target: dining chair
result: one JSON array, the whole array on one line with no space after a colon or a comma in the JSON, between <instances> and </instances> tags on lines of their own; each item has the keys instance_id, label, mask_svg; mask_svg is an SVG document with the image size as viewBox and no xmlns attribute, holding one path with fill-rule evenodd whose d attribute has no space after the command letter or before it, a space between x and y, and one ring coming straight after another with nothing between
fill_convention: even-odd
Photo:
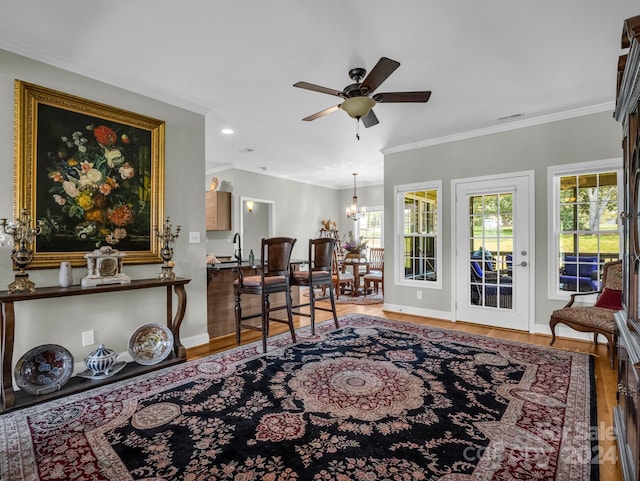
<instances>
[{"instance_id":1,"label":"dining chair","mask_svg":"<svg viewBox=\"0 0 640 481\"><path fill-rule=\"evenodd\" d=\"M270 322L280 322L288 325L293 342L296 342L295 330L293 325L292 304L290 293L290 258L296 239L285 237L275 237L261 239L261 258L258 265L259 273L249 276L244 275L242 267L242 259L238 260L238 277L234 282L235 304L236 338L238 346L241 341L241 329L247 329L261 331L262 335L263 352L267 352L267 340ZM261 299L261 312L243 315L241 299L242 295L258 295ZM285 305L271 306L270 295L284 292ZM287 320L273 317L272 312L286 308L287 314ZM253 318L261 318L261 326L242 322Z\"/></svg>"},{"instance_id":2,"label":"dining chair","mask_svg":"<svg viewBox=\"0 0 640 481\"><path fill-rule=\"evenodd\" d=\"M607 346L609 353L610 367L614 369L615 350L617 349L617 329L614 317L615 312L622 309L622 272L623 268L621 260L604 263L603 267L602 290L591 292L577 292L572 294L568 303L563 308L553 311L549 320L552 336L550 345L554 344L556 337L555 329L559 322L581 332L591 332L594 336L594 344L598 342L598 335L602 334L607 340ZM573 305L577 297L598 293L595 304L577 306Z\"/></svg>"},{"instance_id":3,"label":"dining chair","mask_svg":"<svg viewBox=\"0 0 640 481\"><path fill-rule=\"evenodd\" d=\"M370 248L369 253L369 259L367 268L367 272L364 276L364 293L366 297L367 292L373 292L378 293L381 285L383 293L384 291L384 248ZM373 283L373 290L370 288Z\"/></svg>"},{"instance_id":4,"label":"dining chair","mask_svg":"<svg viewBox=\"0 0 640 481\"><path fill-rule=\"evenodd\" d=\"M337 249L334 249L332 256L332 280L336 296L336 299L339 299L340 293L345 293L344 289L347 288L351 289L351 292L354 292L355 284L355 278L353 274L346 271L344 263L340 264L338 261Z\"/></svg>"},{"instance_id":5,"label":"dining chair","mask_svg":"<svg viewBox=\"0 0 640 481\"><path fill-rule=\"evenodd\" d=\"M375 271L382 271L384 266L384 248L373 248L373 247L369 249L368 272Z\"/></svg>"},{"instance_id":6,"label":"dining chair","mask_svg":"<svg viewBox=\"0 0 640 481\"><path fill-rule=\"evenodd\" d=\"M310 317L311 333L315 336L315 311L320 310L332 313L336 328L339 327L335 304L334 286L332 278L332 259L336 244L336 238L323 237L309 240L308 253L308 271L296 270L291 272L291 286L308 287L309 302L292 306L298 311L293 311L293 314ZM324 307L315 303L324 300L330 300L330 308ZM298 309L309 306L309 313L302 312ZM317 298L315 288L321 289ZM326 293L328 288L328 296Z\"/></svg>"}]
</instances>

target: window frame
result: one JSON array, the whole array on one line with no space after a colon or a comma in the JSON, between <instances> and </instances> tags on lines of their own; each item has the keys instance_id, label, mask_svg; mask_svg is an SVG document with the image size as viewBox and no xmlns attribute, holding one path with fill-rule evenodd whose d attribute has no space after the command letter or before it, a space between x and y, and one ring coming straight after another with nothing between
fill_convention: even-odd
<instances>
[{"instance_id":1,"label":"window frame","mask_svg":"<svg viewBox=\"0 0 640 481\"><path fill-rule=\"evenodd\" d=\"M394 232L396 246L394 254L395 265L394 274L394 284L399 286L436 289L443 290L442 273L443 258L442 239L442 180L438 180L407 184L398 185L394 186ZM406 193L418 191L426 191L429 190L436 190L436 205L435 212L436 216L435 229L435 258L436 264L435 269L436 277L436 281L426 280L413 280L404 278L404 198Z\"/></svg>"},{"instance_id":2,"label":"window frame","mask_svg":"<svg viewBox=\"0 0 640 481\"><path fill-rule=\"evenodd\" d=\"M380 247L384 247L384 206L372 206L374 207L365 206L366 210L366 215L376 212L380 212L381 216L381 224L380 229L381 233L380 240ZM360 219L357 221L355 221L354 232L354 237L358 239L360 238ZM371 247L371 244L367 244L368 247Z\"/></svg>"},{"instance_id":3,"label":"window frame","mask_svg":"<svg viewBox=\"0 0 640 481\"><path fill-rule=\"evenodd\" d=\"M619 238L619 253L622 253L623 233L623 227L620 221L620 214L622 210L624 183L622 168L622 158L613 158L600 160L580 162L569 164L556 165L547 167L548 213L547 217L548 225L548 249L549 253L547 269L547 283L548 299L567 301L575 291L564 291L559 288L560 257L559 246L560 222L560 194L559 183L561 177L566 176L611 172L615 172L617 177L617 195L618 199L617 214L617 223ZM595 300L595 296L582 296L581 300L589 302Z\"/></svg>"}]
</instances>

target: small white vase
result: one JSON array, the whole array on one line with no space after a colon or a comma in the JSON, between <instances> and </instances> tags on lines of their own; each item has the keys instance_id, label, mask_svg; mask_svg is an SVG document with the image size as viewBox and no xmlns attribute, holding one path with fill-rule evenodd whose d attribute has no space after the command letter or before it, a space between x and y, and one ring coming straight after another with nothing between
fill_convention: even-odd
<instances>
[{"instance_id":1,"label":"small white vase","mask_svg":"<svg viewBox=\"0 0 640 481\"><path fill-rule=\"evenodd\" d=\"M73 277L72 270L70 262L61 262L60 266L59 275L59 283L60 287L70 287L73 283Z\"/></svg>"}]
</instances>

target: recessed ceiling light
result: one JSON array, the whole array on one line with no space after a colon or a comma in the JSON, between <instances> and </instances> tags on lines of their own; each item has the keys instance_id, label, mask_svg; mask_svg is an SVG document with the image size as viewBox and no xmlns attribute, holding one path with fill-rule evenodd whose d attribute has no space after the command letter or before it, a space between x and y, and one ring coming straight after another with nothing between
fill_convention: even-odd
<instances>
[{"instance_id":1,"label":"recessed ceiling light","mask_svg":"<svg viewBox=\"0 0 640 481\"><path fill-rule=\"evenodd\" d=\"M226 135L230 135L234 133L234 131L232 129L228 128L223 128L220 132Z\"/></svg>"}]
</instances>

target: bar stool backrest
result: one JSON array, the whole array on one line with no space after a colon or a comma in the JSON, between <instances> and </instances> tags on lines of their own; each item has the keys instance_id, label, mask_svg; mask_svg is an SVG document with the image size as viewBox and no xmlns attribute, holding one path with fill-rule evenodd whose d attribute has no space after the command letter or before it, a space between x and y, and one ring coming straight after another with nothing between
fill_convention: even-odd
<instances>
[{"instance_id":1,"label":"bar stool backrest","mask_svg":"<svg viewBox=\"0 0 640 481\"><path fill-rule=\"evenodd\" d=\"M289 279L290 262L292 251L297 239L285 237L274 237L270 238L263 238L261 242L262 248L262 277L283 276Z\"/></svg>"},{"instance_id":2,"label":"bar stool backrest","mask_svg":"<svg viewBox=\"0 0 640 481\"><path fill-rule=\"evenodd\" d=\"M319 238L310 240L309 245L309 271L324 271L331 274L332 266L332 258L336 243L336 238L328 238Z\"/></svg>"}]
</instances>

